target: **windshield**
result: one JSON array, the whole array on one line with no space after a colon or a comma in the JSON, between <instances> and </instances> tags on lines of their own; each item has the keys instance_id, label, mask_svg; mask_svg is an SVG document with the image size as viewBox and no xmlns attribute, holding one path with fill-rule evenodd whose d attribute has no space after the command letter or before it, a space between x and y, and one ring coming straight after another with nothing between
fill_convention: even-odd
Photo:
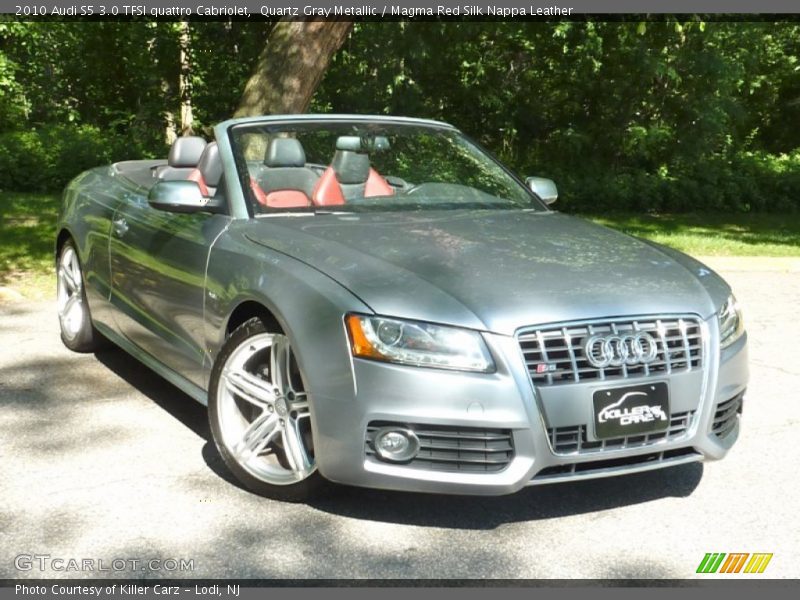
<instances>
[{"instance_id":1,"label":"windshield","mask_svg":"<svg viewBox=\"0 0 800 600\"><path fill-rule=\"evenodd\" d=\"M254 214L302 210L347 212L474 208L510 209L517 208L546 210L527 189L492 158L455 130L431 126L378 122L304 122L287 124L243 124L231 128L231 139L240 179Z\"/></svg>"}]
</instances>

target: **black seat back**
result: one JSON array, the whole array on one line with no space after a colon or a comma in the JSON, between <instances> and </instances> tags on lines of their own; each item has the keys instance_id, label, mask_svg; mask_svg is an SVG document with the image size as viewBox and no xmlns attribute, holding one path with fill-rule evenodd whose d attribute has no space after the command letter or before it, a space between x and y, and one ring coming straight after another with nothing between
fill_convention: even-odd
<instances>
[{"instance_id":1,"label":"black seat back","mask_svg":"<svg viewBox=\"0 0 800 600\"><path fill-rule=\"evenodd\" d=\"M282 203L280 197L282 192L302 192L307 197L309 202L315 185L319 177L316 172L306 166L306 157L302 145L298 140L291 138L274 138L270 142L265 155L264 165L257 178L257 183L269 199L274 197L276 202ZM283 194L288 198L290 194Z\"/></svg>"},{"instance_id":2,"label":"black seat back","mask_svg":"<svg viewBox=\"0 0 800 600\"><path fill-rule=\"evenodd\" d=\"M223 171L219 150L216 142L210 142L204 149L196 167L190 174L187 179L197 182L204 196L210 197L214 195L222 177Z\"/></svg>"},{"instance_id":3,"label":"black seat back","mask_svg":"<svg viewBox=\"0 0 800 600\"><path fill-rule=\"evenodd\" d=\"M369 154L348 150L338 149L339 144L331 162L331 166L341 187L343 196L347 200L365 196L366 183L370 175L370 163Z\"/></svg>"},{"instance_id":4,"label":"black seat back","mask_svg":"<svg viewBox=\"0 0 800 600\"><path fill-rule=\"evenodd\" d=\"M184 136L176 139L171 146L168 158L168 164L156 170L155 175L157 178L167 180L186 179L197 166L204 150L207 144L203 138L196 136Z\"/></svg>"}]
</instances>

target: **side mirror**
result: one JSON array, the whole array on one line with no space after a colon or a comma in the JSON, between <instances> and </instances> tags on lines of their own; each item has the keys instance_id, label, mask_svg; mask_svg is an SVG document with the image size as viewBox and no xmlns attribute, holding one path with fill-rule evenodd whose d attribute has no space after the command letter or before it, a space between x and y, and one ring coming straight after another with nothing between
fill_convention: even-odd
<instances>
[{"instance_id":1,"label":"side mirror","mask_svg":"<svg viewBox=\"0 0 800 600\"><path fill-rule=\"evenodd\" d=\"M531 190L547 205L553 204L558 199L558 193L556 185L554 181L550 179L539 177L528 177L525 182Z\"/></svg>"},{"instance_id":2,"label":"side mirror","mask_svg":"<svg viewBox=\"0 0 800 600\"><path fill-rule=\"evenodd\" d=\"M204 197L197 183L193 181L183 180L169 180L167 181L160 181L153 186L148 195L148 203L154 208L166 211L180 213L209 212L219 212L222 207L222 202L218 199Z\"/></svg>"}]
</instances>

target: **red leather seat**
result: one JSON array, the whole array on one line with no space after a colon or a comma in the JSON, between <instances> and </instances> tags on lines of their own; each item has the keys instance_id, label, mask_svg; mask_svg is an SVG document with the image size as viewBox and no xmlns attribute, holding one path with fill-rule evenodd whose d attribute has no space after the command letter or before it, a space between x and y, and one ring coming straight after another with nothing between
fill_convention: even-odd
<instances>
[{"instance_id":1,"label":"red leather seat","mask_svg":"<svg viewBox=\"0 0 800 600\"><path fill-rule=\"evenodd\" d=\"M341 188L336 178L335 172L329 166L318 181L312 193L312 199L315 206L333 206L345 204L345 199Z\"/></svg>"},{"instance_id":2,"label":"red leather seat","mask_svg":"<svg viewBox=\"0 0 800 600\"><path fill-rule=\"evenodd\" d=\"M316 172L307 167L305 153L299 141L293 138L275 138L270 141L266 154L263 167L251 181L251 186L259 204L268 208L298 208L310 206L314 187L319 178Z\"/></svg>"},{"instance_id":3,"label":"red leather seat","mask_svg":"<svg viewBox=\"0 0 800 600\"><path fill-rule=\"evenodd\" d=\"M351 198L367 198L381 196L394 195L394 190L388 183L370 164L369 154L361 149L361 140L356 136L341 136L337 141L337 148L330 166L325 171L315 187L311 197L316 206L332 206L344 204Z\"/></svg>"}]
</instances>

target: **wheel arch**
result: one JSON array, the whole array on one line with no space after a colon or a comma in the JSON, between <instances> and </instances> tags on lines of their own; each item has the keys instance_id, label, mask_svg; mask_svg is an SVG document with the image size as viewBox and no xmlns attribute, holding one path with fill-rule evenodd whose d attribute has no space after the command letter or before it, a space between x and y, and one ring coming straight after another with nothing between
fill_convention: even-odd
<instances>
[{"instance_id":1,"label":"wheel arch","mask_svg":"<svg viewBox=\"0 0 800 600\"><path fill-rule=\"evenodd\" d=\"M227 339L234 330L247 321L256 317L262 320L269 331L273 333L285 333L284 328L272 310L263 303L253 299L244 299L239 302L231 312L227 319L225 327L225 338Z\"/></svg>"},{"instance_id":2,"label":"wheel arch","mask_svg":"<svg viewBox=\"0 0 800 600\"><path fill-rule=\"evenodd\" d=\"M54 259L57 264L62 249L66 242L70 240L74 241L74 237L71 231L66 227L62 227L58 233L56 239L54 255Z\"/></svg>"}]
</instances>

